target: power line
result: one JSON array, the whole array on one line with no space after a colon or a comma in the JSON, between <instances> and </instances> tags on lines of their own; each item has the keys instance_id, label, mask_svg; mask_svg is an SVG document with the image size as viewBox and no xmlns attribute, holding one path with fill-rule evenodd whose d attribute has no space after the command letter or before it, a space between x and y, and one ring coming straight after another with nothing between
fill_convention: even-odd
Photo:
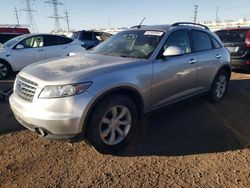
<instances>
[{"instance_id":1,"label":"power line","mask_svg":"<svg viewBox=\"0 0 250 188\"><path fill-rule=\"evenodd\" d=\"M23 3L24 1L26 6L23 10L22 8L22 11L26 12L27 19L29 23L29 26L33 32L38 32L38 30L36 25L35 20L33 16L33 12L34 12L36 11L32 9L31 6L31 1L35 2L35 0L24 0Z\"/></svg>"},{"instance_id":2,"label":"power line","mask_svg":"<svg viewBox=\"0 0 250 188\"><path fill-rule=\"evenodd\" d=\"M195 24L197 20L198 8L199 6L198 5L194 5L194 15L193 20L194 18L194 22Z\"/></svg>"},{"instance_id":3,"label":"power line","mask_svg":"<svg viewBox=\"0 0 250 188\"><path fill-rule=\"evenodd\" d=\"M15 6L15 15L18 27L20 26L19 17L17 12L17 8Z\"/></svg>"},{"instance_id":4,"label":"power line","mask_svg":"<svg viewBox=\"0 0 250 188\"><path fill-rule=\"evenodd\" d=\"M65 18L67 25L67 31L69 32L70 31L69 24L69 14L66 8L65 13Z\"/></svg>"},{"instance_id":5,"label":"power line","mask_svg":"<svg viewBox=\"0 0 250 188\"><path fill-rule=\"evenodd\" d=\"M45 3L50 4L53 8L54 14L51 16L48 17L54 19L55 23L55 27L54 30L57 31L61 30L60 21L58 20L63 19L65 18L61 16L60 16L58 12L58 6L60 5L64 5L63 3L58 0L47 0L49 1L45 1Z\"/></svg>"}]
</instances>

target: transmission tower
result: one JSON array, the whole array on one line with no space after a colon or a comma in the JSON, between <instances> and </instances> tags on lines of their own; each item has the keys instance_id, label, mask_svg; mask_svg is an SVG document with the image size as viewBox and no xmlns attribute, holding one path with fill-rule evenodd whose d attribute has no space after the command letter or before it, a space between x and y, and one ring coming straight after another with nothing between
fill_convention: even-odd
<instances>
[{"instance_id":1,"label":"transmission tower","mask_svg":"<svg viewBox=\"0 0 250 188\"><path fill-rule=\"evenodd\" d=\"M14 12L16 19L18 28L19 27L20 27L19 17L18 14L16 6L14 10L16 11Z\"/></svg>"},{"instance_id":2,"label":"transmission tower","mask_svg":"<svg viewBox=\"0 0 250 188\"><path fill-rule=\"evenodd\" d=\"M218 5L216 8L216 23L220 22L219 21L218 15L219 7Z\"/></svg>"},{"instance_id":3,"label":"transmission tower","mask_svg":"<svg viewBox=\"0 0 250 188\"><path fill-rule=\"evenodd\" d=\"M65 18L61 16L60 16L58 12L58 6L60 5L64 5L63 3L58 0L48 0L44 2L48 4L49 4L53 7L54 13L51 17L50 15L49 18L53 18L55 22L55 26L54 30L57 31L61 30L60 21L58 20L63 19Z\"/></svg>"},{"instance_id":4,"label":"transmission tower","mask_svg":"<svg viewBox=\"0 0 250 188\"><path fill-rule=\"evenodd\" d=\"M35 20L33 16L33 13L36 11L31 8L31 3L32 1L35 2L35 0L25 0L21 1L24 2L26 6L25 7L25 8L21 10L26 12L27 19L29 24L30 29L31 27L32 32L36 32L34 33L38 32L37 26L36 25Z\"/></svg>"},{"instance_id":5,"label":"transmission tower","mask_svg":"<svg viewBox=\"0 0 250 188\"><path fill-rule=\"evenodd\" d=\"M194 5L194 15L193 20L194 18L194 23L196 23L197 19L198 8L199 6L198 5Z\"/></svg>"},{"instance_id":6,"label":"transmission tower","mask_svg":"<svg viewBox=\"0 0 250 188\"><path fill-rule=\"evenodd\" d=\"M69 32L70 31L69 24L69 14L67 10L65 10L65 18L67 25L67 31Z\"/></svg>"}]
</instances>

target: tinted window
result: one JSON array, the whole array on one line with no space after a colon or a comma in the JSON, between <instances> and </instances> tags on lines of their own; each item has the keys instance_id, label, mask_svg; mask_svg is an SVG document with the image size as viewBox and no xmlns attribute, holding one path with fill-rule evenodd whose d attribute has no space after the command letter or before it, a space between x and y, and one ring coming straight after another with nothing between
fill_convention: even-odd
<instances>
[{"instance_id":1,"label":"tinted window","mask_svg":"<svg viewBox=\"0 0 250 188\"><path fill-rule=\"evenodd\" d=\"M219 37L223 43L241 43L245 42L247 33L247 30L224 30L222 31L217 31L216 33Z\"/></svg>"},{"instance_id":2,"label":"tinted window","mask_svg":"<svg viewBox=\"0 0 250 188\"><path fill-rule=\"evenodd\" d=\"M82 32L82 34L80 40L92 40L93 32Z\"/></svg>"},{"instance_id":3,"label":"tinted window","mask_svg":"<svg viewBox=\"0 0 250 188\"><path fill-rule=\"evenodd\" d=\"M196 51L200 51L212 49L212 45L211 40L208 34L205 33L200 31L192 31L192 36L194 44L194 50Z\"/></svg>"},{"instance_id":4,"label":"tinted window","mask_svg":"<svg viewBox=\"0 0 250 188\"><path fill-rule=\"evenodd\" d=\"M30 48L43 47L44 45L44 41L43 36L33 36L35 37L30 37L26 39L25 39L18 44L20 44L24 46L24 48Z\"/></svg>"},{"instance_id":5,"label":"tinted window","mask_svg":"<svg viewBox=\"0 0 250 188\"><path fill-rule=\"evenodd\" d=\"M73 41L72 39L64 37L58 36L49 35L45 36L45 46L49 46L60 45L67 44Z\"/></svg>"},{"instance_id":6,"label":"tinted window","mask_svg":"<svg viewBox=\"0 0 250 188\"><path fill-rule=\"evenodd\" d=\"M176 31L170 35L166 41L166 43L165 43L163 48L162 53L170 46L175 46L181 48L184 52L185 53L189 53L191 52L191 48L188 32L185 30L178 30L180 31Z\"/></svg>"},{"instance_id":7,"label":"tinted window","mask_svg":"<svg viewBox=\"0 0 250 188\"><path fill-rule=\"evenodd\" d=\"M214 48L218 49L216 48L221 48L221 46L219 42L213 37L212 38L211 36L214 47Z\"/></svg>"}]
</instances>

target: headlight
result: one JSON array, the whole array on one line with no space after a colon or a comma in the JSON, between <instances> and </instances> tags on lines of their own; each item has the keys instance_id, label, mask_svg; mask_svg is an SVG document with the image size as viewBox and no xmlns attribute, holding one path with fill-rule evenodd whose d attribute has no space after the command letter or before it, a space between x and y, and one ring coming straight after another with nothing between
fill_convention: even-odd
<instances>
[{"instance_id":1,"label":"headlight","mask_svg":"<svg viewBox=\"0 0 250 188\"><path fill-rule=\"evenodd\" d=\"M79 94L87 90L92 83L93 82L86 82L88 83L72 84L66 85L48 86L44 87L44 88L41 92L39 96L39 98L55 98L66 97L74 95Z\"/></svg>"}]
</instances>

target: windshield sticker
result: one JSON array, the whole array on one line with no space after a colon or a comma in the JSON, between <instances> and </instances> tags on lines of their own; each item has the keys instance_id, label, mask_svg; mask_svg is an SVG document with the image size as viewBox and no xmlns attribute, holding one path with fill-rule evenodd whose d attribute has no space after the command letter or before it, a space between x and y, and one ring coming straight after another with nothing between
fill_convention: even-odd
<instances>
[{"instance_id":1,"label":"windshield sticker","mask_svg":"<svg viewBox=\"0 0 250 188\"><path fill-rule=\"evenodd\" d=\"M163 32L159 31L147 31L143 34L146 35L151 35L158 36L162 36Z\"/></svg>"}]
</instances>

